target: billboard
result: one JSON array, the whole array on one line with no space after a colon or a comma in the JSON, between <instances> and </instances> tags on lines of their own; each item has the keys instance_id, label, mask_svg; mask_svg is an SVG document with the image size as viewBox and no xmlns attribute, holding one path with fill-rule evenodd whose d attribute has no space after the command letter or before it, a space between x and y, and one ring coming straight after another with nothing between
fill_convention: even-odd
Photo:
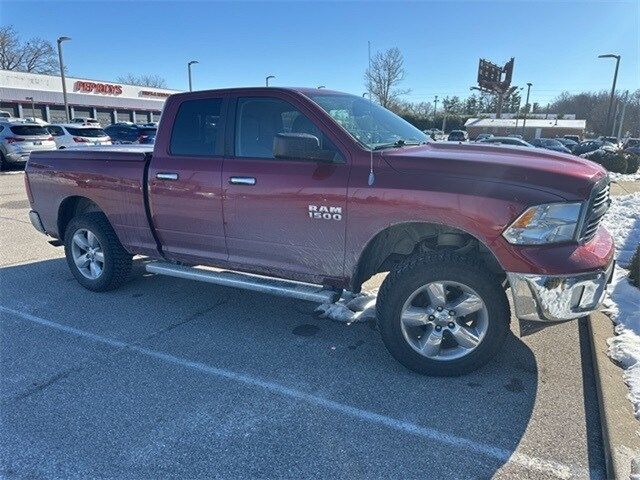
<instances>
[{"instance_id":1,"label":"billboard","mask_svg":"<svg viewBox=\"0 0 640 480\"><path fill-rule=\"evenodd\" d=\"M513 57L502 67L484 59L480 59L479 63L477 81L479 87L484 90L495 93L506 93L509 89L512 78L514 63L514 59Z\"/></svg>"}]
</instances>

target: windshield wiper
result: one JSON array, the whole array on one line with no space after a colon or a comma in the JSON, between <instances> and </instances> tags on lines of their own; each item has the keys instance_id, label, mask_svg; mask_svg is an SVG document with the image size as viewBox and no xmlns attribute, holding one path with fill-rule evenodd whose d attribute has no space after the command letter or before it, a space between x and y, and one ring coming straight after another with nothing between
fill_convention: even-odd
<instances>
[{"instance_id":1,"label":"windshield wiper","mask_svg":"<svg viewBox=\"0 0 640 480\"><path fill-rule=\"evenodd\" d=\"M406 146L413 146L421 144L425 142L408 142L402 139L400 139L396 141L396 142L378 145L374 147L373 146L373 150L379 150L389 148L400 148Z\"/></svg>"}]
</instances>

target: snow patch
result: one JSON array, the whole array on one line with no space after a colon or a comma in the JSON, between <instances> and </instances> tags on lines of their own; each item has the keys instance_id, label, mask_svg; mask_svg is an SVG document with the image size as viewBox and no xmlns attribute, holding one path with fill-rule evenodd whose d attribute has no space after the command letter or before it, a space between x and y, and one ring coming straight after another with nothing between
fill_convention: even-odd
<instances>
[{"instance_id":1,"label":"snow patch","mask_svg":"<svg viewBox=\"0 0 640 480\"><path fill-rule=\"evenodd\" d=\"M616 242L616 259L618 263L604 303L604 312L610 315L615 324L616 336L608 339L608 355L621 364L624 369L623 378L630 390L628 397L634 407L636 418L640 419L640 290L631 284L628 278L628 271L623 267L629 264L635 250L640 242L640 192L629 195L613 197L611 207L603 221L604 226L609 230Z\"/></svg>"},{"instance_id":2,"label":"snow patch","mask_svg":"<svg viewBox=\"0 0 640 480\"><path fill-rule=\"evenodd\" d=\"M635 181L640 181L640 170L639 172L630 174L624 174L612 172L609 172L609 177L612 182Z\"/></svg>"},{"instance_id":3,"label":"snow patch","mask_svg":"<svg viewBox=\"0 0 640 480\"><path fill-rule=\"evenodd\" d=\"M320 318L327 318L332 320L349 324L357 322L362 322L375 319L375 311L377 294L377 290L354 294L347 292L343 293L342 297L335 303L325 303L318 306L315 311L319 313Z\"/></svg>"}]
</instances>

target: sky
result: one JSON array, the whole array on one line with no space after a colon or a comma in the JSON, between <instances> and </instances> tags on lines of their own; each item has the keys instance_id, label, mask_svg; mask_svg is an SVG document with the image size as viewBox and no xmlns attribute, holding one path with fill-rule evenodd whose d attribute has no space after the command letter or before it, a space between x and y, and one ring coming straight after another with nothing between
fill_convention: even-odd
<instances>
[{"instance_id":1,"label":"sky","mask_svg":"<svg viewBox=\"0 0 640 480\"><path fill-rule=\"evenodd\" d=\"M263 85L266 74L276 76L271 85L325 87L357 94L365 92L363 77L367 64L367 41L371 41L373 52L398 46L405 58L406 78L401 87L411 89L406 100L433 102L434 95L466 97L476 81L478 59L482 57L500 64L515 56L513 85L523 86L531 81L531 101L546 105L562 91L610 90L615 61L596 58L598 54L615 53L622 55L617 89L640 89L640 0L613 2L586 1L564 2L555 1L343 2L310 2L118 1L0 0L0 25L12 24L24 39L38 35L55 43L57 36L70 36L73 40L64 44L64 59L70 76L110 81L123 74L157 74L166 79L169 88L188 89L187 62L192 59L201 62L193 67L194 89Z\"/></svg>"}]
</instances>

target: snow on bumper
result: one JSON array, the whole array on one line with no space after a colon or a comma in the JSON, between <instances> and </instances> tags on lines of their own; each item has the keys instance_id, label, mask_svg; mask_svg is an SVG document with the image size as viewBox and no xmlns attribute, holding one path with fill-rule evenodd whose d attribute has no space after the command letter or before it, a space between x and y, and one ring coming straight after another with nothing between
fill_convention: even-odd
<instances>
[{"instance_id":1,"label":"snow on bumper","mask_svg":"<svg viewBox=\"0 0 640 480\"><path fill-rule=\"evenodd\" d=\"M608 284L612 275L614 263L612 261L606 269L581 274L565 275L545 275L514 273L508 272L507 275L511 288L516 315L521 320L556 322L578 318L588 314L596 309L602 301Z\"/></svg>"}]
</instances>

